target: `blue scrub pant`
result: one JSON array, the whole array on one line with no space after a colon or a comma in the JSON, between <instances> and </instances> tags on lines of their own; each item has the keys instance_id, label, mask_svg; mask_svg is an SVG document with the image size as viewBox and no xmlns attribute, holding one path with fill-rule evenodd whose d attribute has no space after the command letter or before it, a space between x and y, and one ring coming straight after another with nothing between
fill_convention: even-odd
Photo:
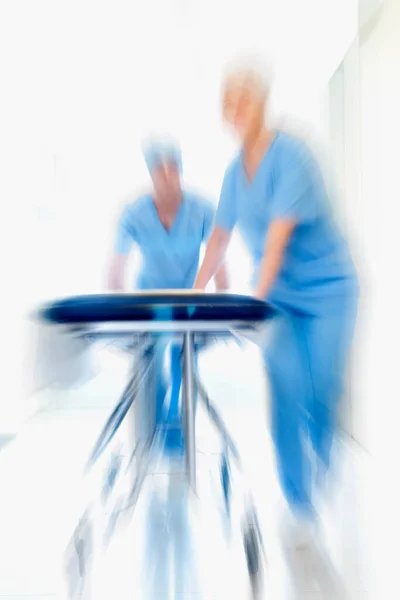
<instances>
[{"instance_id":1,"label":"blue scrub pant","mask_svg":"<svg viewBox=\"0 0 400 600\"><path fill-rule=\"evenodd\" d=\"M157 425L165 424L166 420L170 424L179 424L179 417L180 413L179 408L179 398L182 378L181 373L181 347L173 344L170 348L170 382L166 381L164 375L164 369L165 351L158 354L156 361L156 421ZM164 410L165 399L169 386L171 386L171 391L170 404L167 419Z\"/></svg>"},{"instance_id":2,"label":"blue scrub pant","mask_svg":"<svg viewBox=\"0 0 400 600\"><path fill-rule=\"evenodd\" d=\"M166 437L166 446L171 449L183 447L182 414L179 404L179 400L182 381L182 345L170 345L170 380L166 381L164 375L164 368L165 352L159 352L156 359L156 367L155 371L156 385L156 425L160 426L167 425L171 427L168 431ZM165 401L169 387L171 388L170 402L167 414L166 412ZM200 345L196 345L195 349L196 355Z\"/></svg>"},{"instance_id":3,"label":"blue scrub pant","mask_svg":"<svg viewBox=\"0 0 400 600\"><path fill-rule=\"evenodd\" d=\"M312 471L310 446L325 468L329 467L331 449L336 422L337 408L342 394L347 358L354 331L356 312L353 306L345 302L342 306L325 316L312 317L293 314L285 314L277 320L270 344L264 354L271 395L271 417L272 437L276 452L278 472L282 489L288 503L294 511L308 513L312 511Z\"/></svg>"}]
</instances>

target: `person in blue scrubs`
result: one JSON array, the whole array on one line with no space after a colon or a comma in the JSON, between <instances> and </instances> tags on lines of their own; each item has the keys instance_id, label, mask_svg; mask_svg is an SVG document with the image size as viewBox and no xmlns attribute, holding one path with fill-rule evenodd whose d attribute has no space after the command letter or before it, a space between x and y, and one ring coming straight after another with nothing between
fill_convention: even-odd
<instances>
[{"instance_id":1,"label":"person in blue scrubs","mask_svg":"<svg viewBox=\"0 0 400 600\"><path fill-rule=\"evenodd\" d=\"M356 319L358 292L357 277L347 244L335 226L322 176L314 157L303 141L283 132L270 130L266 123L265 111L269 90L269 83L263 72L250 65L232 69L225 80L223 116L241 141L241 150L226 170L217 211L216 224L195 284L198 289L204 288L223 260L233 230L237 226L252 257L254 266L254 296L275 306L279 315L273 326L272 339L263 352L271 391L272 431L281 486L289 508L289 520L292 524L290 539L299 539L294 532L311 532L316 521L314 494L328 469L339 401L342 394L346 364Z\"/></svg>"},{"instance_id":2,"label":"person in blue scrubs","mask_svg":"<svg viewBox=\"0 0 400 600\"><path fill-rule=\"evenodd\" d=\"M137 290L169 290L192 289L198 269L201 246L209 239L213 229L215 213L213 204L201 196L182 189L181 182L182 160L179 148L174 143L156 142L147 145L144 150L144 156L153 184L153 190L127 205L123 211L118 224L115 250L109 277L109 289L116 291L123 291L127 260L134 245L140 250L142 261L141 269L135 286ZM167 422L177 427L168 429L167 447L173 448L182 447L182 434L180 425L179 398L181 383L180 348L176 346L171 346L171 378L172 384ZM165 423L164 405L168 387L163 378L163 357L162 355L156 371L157 383L157 401L156 420L157 424ZM224 265L216 272L215 285L217 290L227 289L227 278Z\"/></svg>"}]
</instances>

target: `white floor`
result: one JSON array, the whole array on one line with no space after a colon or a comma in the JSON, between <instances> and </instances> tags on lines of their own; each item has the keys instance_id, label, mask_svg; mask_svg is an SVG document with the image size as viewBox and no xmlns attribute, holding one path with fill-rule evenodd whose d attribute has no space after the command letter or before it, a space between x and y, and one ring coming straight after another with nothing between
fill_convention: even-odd
<instances>
[{"instance_id":1,"label":"white floor","mask_svg":"<svg viewBox=\"0 0 400 600\"><path fill-rule=\"evenodd\" d=\"M124 383L125 367L119 356L107 355L102 362L101 375L85 386L67 393L55 395L50 407L26 424L16 440L0 451L0 474L2 485L0 500L0 598L24 599L65 598L65 549L93 484L83 485L80 475L92 444ZM175 478L170 486L161 466L156 475L148 479L132 520L115 538L105 554L99 550L95 553L90 597L94 600L136 598L145 600L249 598L249 588L237 514L229 543L224 537L218 474L218 443L201 412L198 427L199 500L188 500L180 478ZM292 598L330 598L326 591L317 590L306 577L306 566L301 568L301 576L291 587L289 574L280 551L276 527L281 498L274 471L273 455L268 439L264 383L256 354L249 350L242 352L229 348L219 348L203 359L201 371L210 394L215 399L241 451L248 475L248 482L255 496L265 539L268 562L265 579L265 597L280 600ZM332 493L330 506L324 518L326 537L333 561L346 589L346 597L352 600L387 597L370 591L376 579L387 567L383 551L379 553L383 568L379 571L373 534L377 519L374 471L372 459L350 441L342 441L338 447L337 485ZM174 552L180 563L179 577L173 582L168 575L174 572L173 560ZM175 495L172 502L165 497L166 489ZM238 481L234 498L242 498ZM122 430L120 439L125 439L127 433Z\"/></svg>"}]
</instances>

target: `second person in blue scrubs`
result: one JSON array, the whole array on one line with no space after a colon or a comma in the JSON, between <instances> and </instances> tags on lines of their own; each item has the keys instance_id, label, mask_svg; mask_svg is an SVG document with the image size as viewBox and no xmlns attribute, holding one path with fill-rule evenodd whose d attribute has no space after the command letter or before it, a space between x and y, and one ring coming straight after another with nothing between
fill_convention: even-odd
<instances>
[{"instance_id":1,"label":"second person in blue scrubs","mask_svg":"<svg viewBox=\"0 0 400 600\"><path fill-rule=\"evenodd\" d=\"M109 289L116 291L124 291L124 279L127 261L133 246L136 245L141 253L142 265L135 287L139 290L169 290L192 289L198 269L201 246L208 241L214 226L215 209L211 202L196 194L183 190L181 184L181 176L182 164L180 150L174 144L160 143L149 144L145 149L144 157L153 182L153 190L126 206L119 220L115 250L109 277ZM157 424L166 422L177 426L168 430L167 448L179 448L182 444L179 409L179 397L181 382L180 347L172 346L171 351L171 377L172 385L168 416L163 415L167 386L163 378L163 363L159 364L157 371ZM216 290L227 289L226 269L222 266L215 275Z\"/></svg>"},{"instance_id":2,"label":"second person in blue scrubs","mask_svg":"<svg viewBox=\"0 0 400 600\"><path fill-rule=\"evenodd\" d=\"M274 325L272 341L263 352L271 390L272 432L281 486L289 507L290 533L286 541L302 540L314 530L315 514L312 492L317 479L312 476L312 465L321 476L328 469L338 404L342 393L346 363L356 320L358 288L355 270L346 244L334 225L323 180L313 156L302 141L282 132L270 130L265 122L265 107L268 95L268 82L251 66L231 71L225 82L223 116L239 138L242 148L225 173L214 230L195 284L198 289L204 288L223 260L233 229L237 226L253 259L254 269L254 295L273 304L281 315Z\"/></svg>"}]
</instances>

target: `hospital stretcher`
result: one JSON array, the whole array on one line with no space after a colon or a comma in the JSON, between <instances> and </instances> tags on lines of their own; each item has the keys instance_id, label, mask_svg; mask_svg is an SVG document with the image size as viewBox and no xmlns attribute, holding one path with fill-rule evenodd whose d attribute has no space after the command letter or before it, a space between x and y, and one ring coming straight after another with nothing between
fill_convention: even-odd
<instances>
[{"instance_id":1,"label":"hospital stretcher","mask_svg":"<svg viewBox=\"0 0 400 600\"><path fill-rule=\"evenodd\" d=\"M149 469L150 462L159 441L160 433L155 417L154 367L156 354L163 343L179 343L182 347L182 412L185 472L190 489L196 494L196 405L198 400L202 402L222 441L220 479L226 511L229 517L231 492L231 466L233 462L241 470L240 455L219 414L211 402L197 372L196 348L202 348L224 339L232 339L240 343L244 339L253 340L275 315L273 309L265 303L249 297L229 294L211 294L187 291L159 291L128 294L116 294L80 296L52 302L40 309L38 317L48 325L58 328L67 335L83 338L90 343L110 341L132 354L132 372L122 396L106 423L94 447L88 462L89 470L109 446L132 406L135 420L135 442L129 463L135 463L135 475L125 496L112 513L109 523L110 536L115 529L119 516L133 511ZM255 506L249 489L246 494L242 535L250 578L257 578L263 547ZM78 555L81 575L85 575L85 552L87 519L83 518L75 531L74 546ZM119 459L114 457L107 472L105 488L110 491L119 475Z\"/></svg>"}]
</instances>

